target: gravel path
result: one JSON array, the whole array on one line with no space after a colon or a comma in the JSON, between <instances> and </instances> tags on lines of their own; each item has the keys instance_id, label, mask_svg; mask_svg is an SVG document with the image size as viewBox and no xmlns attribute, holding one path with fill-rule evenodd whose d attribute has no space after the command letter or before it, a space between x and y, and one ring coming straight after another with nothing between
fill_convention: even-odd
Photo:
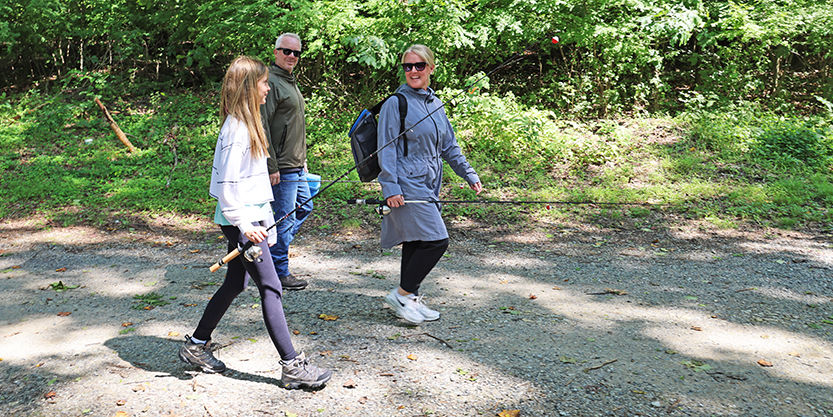
<instances>
[{"instance_id":1,"label":"gravel path","mask_svg":"<svg viewBox=\"0 0 833 417\"><path fill-rule=\"evenodd\" d=\"M223 273L210 274L206 268L224 253L224 244L202 223L110 232L84 228L49 228L32 220L0 222L0 415L65 416L493 416L501 415L540 416L833 416L833 235L765 230L723 230L692 224L647 228L605 229L542 224L518 234L482 229L467 223L453 223L451 249L423 285L427 303L443 312L440 321L412 327L394 317L381 299L398 282L399 251L382 252L374 235L353 230L318 234L313 226L296 241L291 262L296 273L312 281L308 290L285 293L285 307L296 347L336 373L326 388L318 391L288 391L275 386L281 375L277 355L263 327L255 288L241 294L216 331L214 340L224 346L217 354L231 369L221 376L198 373L180 363L175 353L184 335L191 332ZM152 309L140 308L155 300L161 304ZM338 316L335 320L321 320L320 315Z\"/></svg>"}]
</instances>

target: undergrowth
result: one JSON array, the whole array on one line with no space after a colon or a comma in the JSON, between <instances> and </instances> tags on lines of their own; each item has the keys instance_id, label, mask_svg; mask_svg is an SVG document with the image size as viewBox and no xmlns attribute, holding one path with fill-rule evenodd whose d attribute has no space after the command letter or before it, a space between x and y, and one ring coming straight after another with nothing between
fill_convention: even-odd
<instances>
[{"instance_id":1,"label":"undergrowth","mask_svg":"<svg viewBox=\"0 0 833 417\"><path fill-rule=\"evenodd\" d=\"M776 114L749 103L717 109L695 110L675 116L638 116L599 120L570 120L543 109L528 107L511 94L490 93L486 86L447 109L464 153L480 175L487 191L478 197L446 166L442 199L540 200L551 203L514 205L502 204L447 204L443 210L448 217L474 219L495 224L514 224L538 219L584 221L639 219L651 212L668 212L730 226L742 221L787 228L813 225L831 229L833 198L833 114L809 115ZM116 215L143 213L211 214L215 203L206 194L218 125L216 89L194 90L154 90L154 86L101 83L97 77L75 75L51 86L5 97L0 104L0 193L0 217L16 218L39 214L61 225L80 223L101 225ZM353 166L346 132L359 109L342 97L306 90L310 170L331 181ZM380 197L378 185L360 183L354 172L330 187L315 201L318 215L331 220L323 224L352 224L368 209L346 206L342 200L355 197ZM139 152L131 154L116 138L93 99L100 97ZM615 203L610 205L570 204L575 202ZM459 91L439 91L447 99Z\"/></svg>"}]
</instances>

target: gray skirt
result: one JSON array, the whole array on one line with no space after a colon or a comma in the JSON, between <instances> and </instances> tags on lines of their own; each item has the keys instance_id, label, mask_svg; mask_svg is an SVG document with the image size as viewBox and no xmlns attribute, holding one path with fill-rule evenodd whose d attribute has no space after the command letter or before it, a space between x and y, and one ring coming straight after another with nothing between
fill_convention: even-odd
<instances>
[{"instance_id":1,"label":"gray skirt","mask_svg":"<svg viewBox=\"0 0 833 417\"><path fill-rule=\"evenodd\" d=\"M421 203L407 203L399 208L391 208L391 212L383 218L381 228L381 246L387 250L403 242L414 241L434 241L448 238L447 229L441 217L439 204Z\"/></svg>"}]
</instances>

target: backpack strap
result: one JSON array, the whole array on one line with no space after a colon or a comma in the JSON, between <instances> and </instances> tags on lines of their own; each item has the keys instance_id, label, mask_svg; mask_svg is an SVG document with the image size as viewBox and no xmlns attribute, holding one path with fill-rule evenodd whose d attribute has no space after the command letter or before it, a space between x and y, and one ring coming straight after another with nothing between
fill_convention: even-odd
<instances>
[{"instance_id":1,"label":"backpack strap","mask_svg":"<svg viewBox=\"0 0 833 417\"><path fill-rule=\"evenodd\" d=\"M395 93L398 99L399 108L400 124L400 135L402 135L403 142L404 156L407 156L408 154L407 138L405 134L405 121L407 113L408 106L407 105L407 100L403 94L399 93Z\"/></svg>"},{"instance_id":2,"label":"backpack strap","mask_svg":"<svg viewBox=\"0 0 833 417\"><path fill-rule=\"evenodd\" d=\"M408 155L407 139L404 134L405 130L405 120L407 113L407 99L400 93L394 93L379 102L368 110L375 116L378 115L384 103L391 97L396 96L398 99L398 103L400 123L400 135L402 136L404 152L404 156Z\"/></svg>"}]
</instances>

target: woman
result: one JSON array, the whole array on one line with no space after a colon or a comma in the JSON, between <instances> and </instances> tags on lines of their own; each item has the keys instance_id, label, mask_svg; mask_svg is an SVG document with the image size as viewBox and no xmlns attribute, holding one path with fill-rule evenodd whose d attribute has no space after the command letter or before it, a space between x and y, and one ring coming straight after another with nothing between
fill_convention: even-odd
<instances>
[{"instance_id":1,"label":"woman","mask_svg":"<svg viewBox=\"0 0 833 417\"><path fill-rule=\"evenodd\" d=\"M214 218L229 242L229 251L251 241L261 248L262 253L269 253L268 246L276 242L274 228L266 229L274 223L270 205L272 195L266 162L268 145L261 122L260 109L270 88L267 81L267 68L261 61L242 55L233 61L227 71L222 85L220 111L222 126L216 145L209 194L218 200ZM297 353L293 348L281 301L282 287L273 263L247 260L243 255L229 262L224 282L210 300L192 337L188 336L179 351L179 357L188 364L199 366L206 372L213 373L226 371L226 365L213 356L210 342L211 334L236 296L244 290L250 277L256 284L260 294L264 320L269 334L281 357L282 372L281 383L284 388L317 388L323 386L330 378L333 372L310 365L303 353Z\"/></svg>"},{"instance_id":2,"label":"woman","mask_svg":"<svg viewBox=\"0 0 833 417\"><path fill-rule=\"evenodd\" d=\"M405 199L438 201L442 178L442 158L449 164L456 174L463 178L478 195L483 190L478 176L462 154L441 102L430 87L430 77L435 69L434 54L427 46L416 44L405 50L401 61L407 82L395 91L406 98L408 109L405 122L407 133L392 145L382 148L387 143L399 135L400 129L398 98L392 97L384 103L379 114L378 139L380 173L378 177L386 203L392 210L382 219L381 246L387 249L402 243L402 252L400 285L386 296L386 301L398 316L413 324L439 319L440 313L426 306L419 294L420 284L448 248L448 233L441 217L439 203L405 203ZM434 110L430 117L420 123L416 123Z\"/></svg>"}]
</instances>

